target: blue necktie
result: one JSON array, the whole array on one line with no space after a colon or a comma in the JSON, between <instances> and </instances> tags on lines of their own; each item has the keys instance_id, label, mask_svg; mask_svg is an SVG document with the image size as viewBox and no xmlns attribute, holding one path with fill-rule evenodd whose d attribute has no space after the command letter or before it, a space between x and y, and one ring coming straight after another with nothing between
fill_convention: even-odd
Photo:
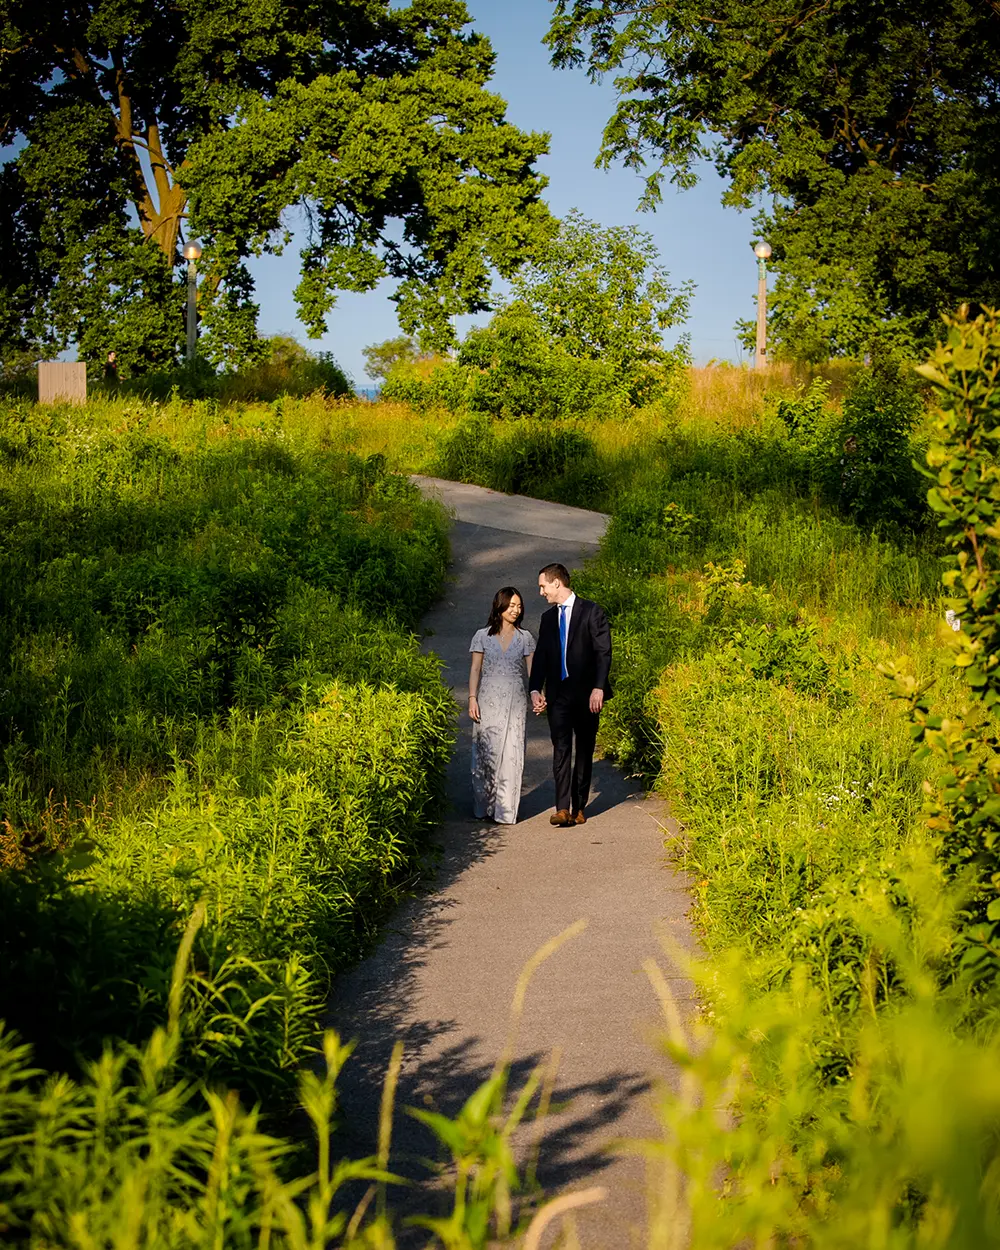
<instances>
[{"instance_id":1,"label":"blue necktie","mask_svg":"<svg viewBox=\"0 0 1000 1250\"><path fill-rule=\"evenodd\" d=\"M560 605L559 627L561 650L561 662L562 670L561 675L563 680L568 679L567 656L568 627L567 623L566 604Z\"/></svg>"}]
</instances>

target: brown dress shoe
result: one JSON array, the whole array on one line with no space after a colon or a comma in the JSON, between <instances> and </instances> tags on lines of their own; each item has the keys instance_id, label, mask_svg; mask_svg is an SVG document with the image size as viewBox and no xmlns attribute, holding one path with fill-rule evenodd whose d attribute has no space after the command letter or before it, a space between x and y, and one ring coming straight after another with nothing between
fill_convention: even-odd
<instances>
[{"instance_id":1,"label":"brown dress shoe","mask_svg":"<svg viewBox=\"0 0 1000 1250\"><path fill-rule=\"evenodd\" d=\"M577 825L581 825L585 823L587 818L583 809L578 809L573 816L573 822Z\"/></svg>"},{"instance_id":2,"label":"brown dress shoe","mask_svg":"<svg viewBox=\"0 0 1000 1250\"><path fill-rule=\"evenodd\" d=\"M572 818L570 812L566 809L560 809L550 816L550 825L565 827L572 824Z\"/></svg>"}]
</instances>

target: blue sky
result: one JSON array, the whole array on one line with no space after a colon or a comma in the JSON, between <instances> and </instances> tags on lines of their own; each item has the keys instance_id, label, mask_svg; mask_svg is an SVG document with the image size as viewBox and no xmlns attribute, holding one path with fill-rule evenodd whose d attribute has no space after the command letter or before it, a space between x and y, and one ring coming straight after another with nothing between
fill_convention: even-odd
<instances>
[{"instance_id":1,"label":"blue sky","mask_svg":"<svg viewBox=\"0 0 1000 1250\"><path fill-rule=\"evenodd\" d=\"M733 328L737 318L755 316L756 264L751 250L752 214L721 207L722 184L711 167L704 167L699 185L685 192L665 186L663 202L655 213L638 213L636 206L643 187L638 175L619 166L603 172L593 168L603 127L615 102L610 83L593 85L582 70L555 70L549 65L547 49L541 44L552 8L548 0L467 0L474 27L489 37L498 56L492 88L508 100L508 119L524 128L551 132L550 151L539 166L549 179L546 199L557 216L574 207L606 226L635 224L652 234L674 283L691 278L696 285L688 329L695 360L741 359ZM368 294L343 293L329 318L327 335L309 345L332 352L358 385L365 385L362 348L399 333L389 283ZM298 249L293 245L280 257L266 257L252 262L261 310L260 328L263 333L289 333L307 343L304 327L298 322L292 293L297 281ZM463 319L460 328L487 317Z\"/></svg>"}]
</instances>

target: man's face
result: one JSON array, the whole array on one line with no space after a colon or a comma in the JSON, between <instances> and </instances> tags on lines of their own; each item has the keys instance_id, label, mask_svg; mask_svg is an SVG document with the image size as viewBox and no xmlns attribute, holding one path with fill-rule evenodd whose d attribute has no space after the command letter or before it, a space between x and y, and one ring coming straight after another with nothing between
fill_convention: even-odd
<instances>
[{"instance_id":1,"label":"man's face","mask_svg":"<svg viewBox=\"0 0 1000 1250\"><path fill-rule=\"evenodd\" d=\"M562 583L557 579L547 581L544 576L540 574L538 583L539 585L539 592L551 606L560 603L560 594L563 589Z\"/></svg>"}]
</instances>

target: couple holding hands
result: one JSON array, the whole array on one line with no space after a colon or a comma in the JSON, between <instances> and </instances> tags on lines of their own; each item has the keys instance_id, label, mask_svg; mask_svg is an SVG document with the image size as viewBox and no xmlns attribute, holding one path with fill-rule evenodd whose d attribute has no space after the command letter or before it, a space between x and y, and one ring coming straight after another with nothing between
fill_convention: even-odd
<instances>
[{"instance_id":1,"label":"couple holding hands","mask_svg":"<svg viewBox=\"0 0 1000 1250\"><path fill-rule=\"evenodd\" d=\"M503 587L495 596L487 625L476 632L470 645L469 713L473 722L472 771L475 817L509 825L516 822L524 767L527 706L525 676L534 714L547 713L553 750L556 809L549 822L562 828L585 823L600 710L612 693L608 680L612 653L609 625L602 607L573 593L569 572L562 564L552 563L539 570L538 591L550 606L541 616L537 646L531 633L520 626L525 611L522 597L515 587Z\"/></svg>"}]
</instances>

